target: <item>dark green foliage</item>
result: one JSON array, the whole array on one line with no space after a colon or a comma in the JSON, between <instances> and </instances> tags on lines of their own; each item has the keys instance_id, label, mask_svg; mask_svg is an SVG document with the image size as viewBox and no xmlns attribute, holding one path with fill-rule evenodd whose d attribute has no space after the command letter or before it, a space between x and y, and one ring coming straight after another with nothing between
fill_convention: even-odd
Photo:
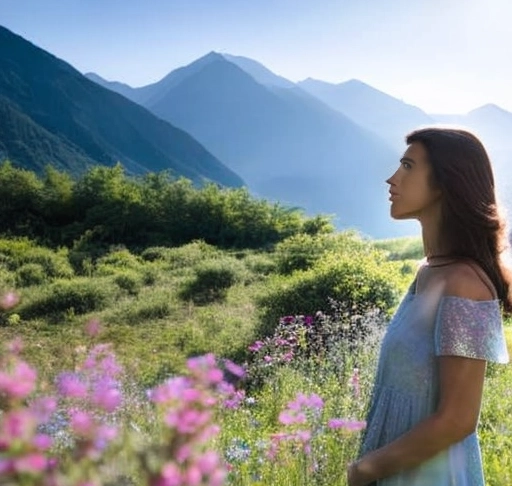
<instances>
[{"instance_id":1,"label":"dark green foliage","mask_svg":"<svg viewBox=\"0 0 512 486\"><path fill-rule=\"evenodd\" d=\"M290 276L276 278L270 283L258 300L262 310L262 317L259 334L271 336L281 317L291 315L314 315L319 311L329 314L331 310L330 298L348 308L354 305L374 308L387 311L396 304L400 290L400 276L394 265L385 261L382 255L352 251L344 253L333 253L326 256L309 270L297 272Z\"/></svg>"},{"instance_id":2,"label":"dark green foliage","mask_svg":"<svg viewBox=\"0 0 512 486\"><path fill-rule=\"evenodd\" d=\"M37 263L28 263L20 266L16 271L16 280L17 286L24 287L35 285L39 285L43 283L47 280L47 276L43 266Z\"/></svg>"},{"instance_id":3,"label":"dark green foliage","mask_svg":"<svg viewBox=\"0 0 512 486\"><path fill-rule=\"evenodd\" d=\"M40 212L42 201L42 195L43 185L34 172L14 168L11 163L5 162L0 165L0 226L3 232L11 232L15 234L26 235L32 236L39 231L42 220L42 216Z\"/></svg>"},{"instance_id":4,"label":"dark green foliage","mask_svg":"<svg viewBox=\"0 0 512 486\"><path fill-rule=\"evenodd\" d=\"M334 232L335 228L330 218L324 215L317 215L305 221L303 227L303 232L307 234L312 236L322 234L330 234Z\"/></svg>"},{"instance_id":5,"label":"dark green foliage","mask_svg":"<svg viewBox=\"0 0 512 486\"><path fill-rule=\"evenodd\" d=\"M52 316L57 317L65 314L76 315L101 310L111 303L114 296L113 288L104 280L92 279L80 279L76 278L72 280L65 280L57 281L46 287L37 295L28 302L21 305L18 311L22 318L27 319L31 318Z\"/></svg>"},{"instance_id":6,"label":"dark green foliage","mask_svg":"<svg viewBox=\"0 0 512 486\"><path fill-rule=\"evenodd\" d=\"M0 264L0 292L3 292L9 289L14 287L16 284L16 278L14 273L6 269L4 264Z\"/></svg>"},{"instance_id":7,"label":"dark green foliage","mask_svg":"<svg viewBox=\"0 0 512 486\"><path fill-rule=\"evenodd\" d=\"M142 252L140 256L144 261L153 262L160 260L165 260L169 249L165 247L148 247Z\"/></svg>"},{"instance_id":8,"label":"dark green foliage","mask_svg":"<svg viewBox=\"0 0 512 486\"><path fill-rule=\"evenodd\" d=\"M138 300L134 302L121 313L117 318L120 322L135 325L141 325L148 321L152 321L165 318L171 314L172 307L168 296L162 295L158 295L147 300Z\"/></svg>"},{"instance_id":9,"label":"dark green foliage","mask_svg":"<svg viewBox=\"0 0 512 486\"><path fill-rule=\"evenodd\" d=\"M191 300L199 304L204 304L224 299L229 288L236 283L243 280L245 271L244 265L235 259L227 257L226 258L211 260L198 265L195 269L195 277L185 284L179 296L185 300Z\"/></svg>"},{"instance_id":10,"label":"dark green foliage","mask_svg":"<svg viewBox=\"0 0 512 486\"><path fill-rule=\"evenodd\" d=\"M150 174L139 179L127 177L121 165L110 167L92 167L75 181L65 174L49 167L41 180L32 172L15 168L7 162L0 166L0 203L4 209L0 214L0 227L10 235L30 237L54 246L64 245L71 248L70 261L77 272L83 273L82 263L85 258L97 259L113 245L121 245L140 251L149 247L159 248L142 258L157 258L156 253L167 259L165 247L176 247L197 240L223 248L260 248L272 245L290 236L302 233L314 234L332 230L325 217L305 218L301 211L253 198L246 189L224 189L211 183L201 188L194 187L191 181L184 179L173 180L168 173Z\"/></svg>"},{"instance_id":11,"label":"dark green foliage","mask_svg":"<svg viewBox=\"0 0 512 486\"><path fill-rule=\"evenodd\" d=\"M140 275L136 272L129 270L124 270L114 276L114 281L121 289L125 290L128 294L133 295L138 295L142 287L142 279Z\"/></svg>"}]
</instances>

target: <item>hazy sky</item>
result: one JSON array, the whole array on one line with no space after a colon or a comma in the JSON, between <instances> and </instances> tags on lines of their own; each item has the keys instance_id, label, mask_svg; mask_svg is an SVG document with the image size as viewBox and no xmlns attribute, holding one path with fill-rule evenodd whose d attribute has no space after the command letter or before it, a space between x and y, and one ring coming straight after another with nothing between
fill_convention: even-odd
<instances>
[{"instance_id":1,"label":"hazy sky","mask_svg":"<svg viewBox=\"0 0 512 486\"><path fill-rule=\"evenodd\" d=\"M107 79L139 86L155 82L174 69L187 64L213 50L255 59L276 73L296 82L309 77L335 83L356 78L431 113L463 113L487 103L494 103L512 112L512 1L502 0L0 0L0 24L65 60L82 72L93 71Z\"/></svg>"}]
</instances>

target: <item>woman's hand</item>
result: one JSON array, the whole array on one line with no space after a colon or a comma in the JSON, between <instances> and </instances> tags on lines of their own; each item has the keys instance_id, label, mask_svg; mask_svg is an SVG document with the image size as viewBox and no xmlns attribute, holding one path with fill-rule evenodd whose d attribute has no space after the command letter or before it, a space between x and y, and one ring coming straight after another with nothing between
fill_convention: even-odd
<instances>
[{"instance_id":1,"label":"woman's hand","mask_svg":"<svg viewBox=\"0 0 512 486\"><path fill-rule=\"evenodd\" d=\"M360 467L360 463L356 461L350 464L349 465L347 471L347 480L348 486L366 486L370 484L371 480L362 472Z\"/></svg>"}]
</instances>

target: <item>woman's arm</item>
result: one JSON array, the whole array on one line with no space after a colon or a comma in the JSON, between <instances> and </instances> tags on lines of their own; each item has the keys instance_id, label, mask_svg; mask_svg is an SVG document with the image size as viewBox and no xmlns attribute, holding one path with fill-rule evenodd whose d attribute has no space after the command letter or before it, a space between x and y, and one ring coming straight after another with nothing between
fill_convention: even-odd
<instances>
[{"instance_id":1,"label":"woman's arm","mask_svg":"<svg viewBox=\"0 0 512 486\"><path fill-rule=\"evenodd\" d=\"M391 443L364 456L359 460L349 466L348 475L349 486L364 486L378 479L390 476L419 465L451 445L460 441L475 430L478 422L487 361L453 356L439 356L440 399L438 407L434 414Z\"/></svg>"}]
</instances>

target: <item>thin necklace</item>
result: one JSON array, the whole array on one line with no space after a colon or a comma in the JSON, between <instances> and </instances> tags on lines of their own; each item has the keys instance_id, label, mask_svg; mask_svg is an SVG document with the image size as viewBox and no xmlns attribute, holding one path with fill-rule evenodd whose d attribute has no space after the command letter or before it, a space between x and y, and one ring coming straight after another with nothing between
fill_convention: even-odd
<instances>
[{"instance_id":1,"label":"thin necklace","mask_svg":"<svg viewBox=\"0 0 512 486\"><path fill-rule=\"evenodd\" d=\"M457 256L455 255L433 255L425 257L427 258L427 260L428 266L432 268L447 266L457 262L458 261L464 257ZM446 258L450 259L448 261L436 263L430 261L440 258Z\"/></svg>"}]
</instances>

